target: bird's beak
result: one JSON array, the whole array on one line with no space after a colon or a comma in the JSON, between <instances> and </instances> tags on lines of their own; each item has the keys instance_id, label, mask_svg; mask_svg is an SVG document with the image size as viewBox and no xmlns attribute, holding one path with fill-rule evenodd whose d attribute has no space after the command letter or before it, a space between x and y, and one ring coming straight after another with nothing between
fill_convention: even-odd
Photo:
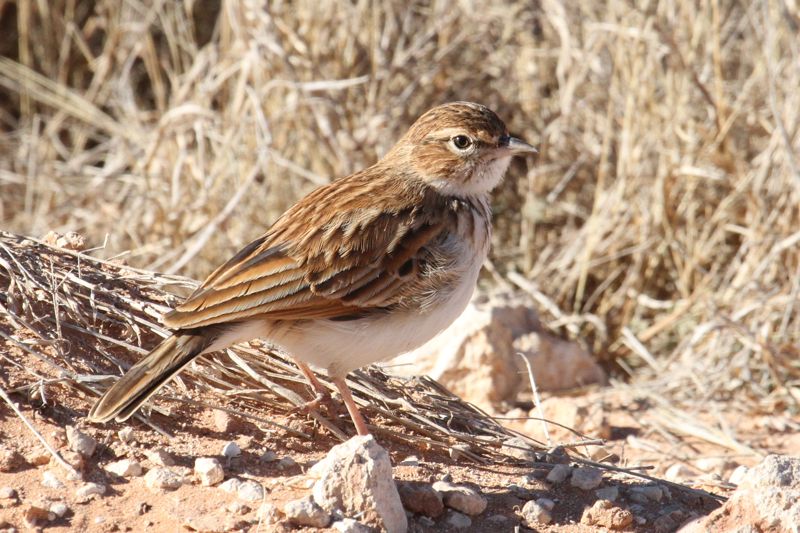
<instances>
[{"instance_id":1,"label":"bird's beak","mask_svg":"<svg viewBox=\"0 0 800 533\"><path fill-rule=\"evenodd\" d=\"M537 154L538 150L529 144L520 139L509 136L505 136L500 139L500 145L515 154L519 154L530 153Z\"/></svg>"}]
</instances>

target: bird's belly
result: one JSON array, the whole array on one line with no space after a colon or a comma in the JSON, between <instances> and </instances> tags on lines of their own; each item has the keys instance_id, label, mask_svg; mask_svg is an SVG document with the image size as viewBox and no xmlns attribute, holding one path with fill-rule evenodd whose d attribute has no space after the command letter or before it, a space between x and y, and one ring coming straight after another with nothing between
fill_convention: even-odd
<instances>
[{"instance_id":1,"label":"bird's belly","mask_svg":"<svg viewBox=\"0 0 800 533\"><path fill-rule=\"evenodd\" d=\"M481 262L477 261L462 277L458 284L444 300L424 311L405 311L350 321L338 321L324 320L308 321L270 339L295 358L319 369L325 370L330 376L343 376L350 371L378 361L383 361L420 347L450 325L464 310L474 291Z\"/></svg>"}]
</instances>

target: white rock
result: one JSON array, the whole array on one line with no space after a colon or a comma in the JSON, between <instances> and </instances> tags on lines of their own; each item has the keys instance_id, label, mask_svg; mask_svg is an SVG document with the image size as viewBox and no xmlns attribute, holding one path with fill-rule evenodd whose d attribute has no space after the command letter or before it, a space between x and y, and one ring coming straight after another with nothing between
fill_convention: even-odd
<instances>
[{"instance_id":1,"label":"white rock","mask_svg":"<svg viewBox=\"0 0 800 533\"><path fill-rule=\"evenodd\" d=\"M222 449L221 453L225 458L231 459L240 456L242 452L240 446L236 442L230 441L225 444Z\"/></svg>"},{"instance_id":2,"label":"white rock","mask_svg":"<svg viewBox=\"0 0 800 533\"><path fill-rule=\"evenodd\" d=\"M319 528L326 528L330 522L331 518L330 514L316 504L311 497L308 496L303 498L286 503L284 507L284 513L289 521L295 525Z\"/></svg>"},{"instance_id":3,"label":"white rock","mask_svg":"<svg viewBox=\"0 0 800 533\"><path fill-rule=\"evenodd\" d=\"M344 518L335 522L331 526L333 529L341 533L370 533L374 532L374 529L370 528L351 518Z\"/></svg>"},{"instance_id":4,"label":"white rock","mask_svg":"<svg viewBox=\"0 0 800 533\"><path fill-rule=\"evenodd\" d=\"M325 510L330 513L339 510L346 516L358 516L361 522L368 526L383 529L390 533L408 531L408 522L392 474L391 463L387 452L379 446L372 436L357 436L343 443L333 447L327 455L310 469L309 473L317 479L312 490L314 500Z\"/></svg>"},{"instance_id":5,"label":"white rock","mask_svg":"<svg viewBox=\"0 0 800 533\"><path fill-rule=\"evenodd\" d=\"M732 472L729 478L729 482L737 486L741 484L750 469L744 465L740 465Z\"/></svg>"},{"instance_id":6,"label":"white rock","mask_svg":"<svg viewBox=\"0 0 800 533\"><path fill-rule=\"evenodd\" d=\"M548 498L538 498L535 502L545 509L549 511L553 510L555 506L555 502L552 500Z\"/></svg>"},{"instance_id":7,"label":"white rock","mask_svg":"<svg viewBox=\"0 0 800 533\"><path fill-rule=\"evenodd\" d=\"M677 481L689 479L697 476L697 472L685 465L680 463L675 463L668 468L665 472L665 479L673 481Z\"/></svg>"},{"instance_id":8,"label":"white rock","mask_svg":"<svg viewBox=\"0 0 800 533\"><path fill-rule=\"evenodd\" d=\"M595 490L595 494L598 500L605 500L613 502L616 501L619 496L619 487L615 485L611 486L605 487Z\"/></svg>"},{"instance_id":9,"label":"white rock","mask_svg":"<svg viewBox=\"0 0 800 533\"><path fill-rule=\"evenodd\" d=\"M158 467L150 470L145 476L145 483L150 489L159 491L162 490L174 490L180 487L183 482L183 477L165 467Z\"/></svg>"},{"instance_id":10,"label":"white rock","mask_svg":"<svg viewBox=\"0 0 800 533\"><path fill-rule=\"evenodd\" d=\"M122 460L107 464L104 468L107 471L121 477L131 477L140 476L142 473L142 468L139 462L131 459L124 459Z\"/></svg>"},{"instance_id":11,"label":"white rock","mask_svg":"<svg viewBox=\"0 0 800 533\"><path fill-rule=\"evenodd\" d=\"M273 503L267 501L262 503L257 512L257 516L261 523L267 526L279 523L283 518L282 514Z\"/></svg>"},{"instance_id":12,"label":"white rock","mask_svg":"<svg viewBox=\"0 0 800 533\"><path fill-rule=\"evenodd\" d=\"M571 485L584 490L591 490L597 488L602 482L602 471L598 469L589 467L579 467L572 470Z\"/></svg>"},{"instance_id":13,"label":"white rock","mask_svg":"<svg viewBox=\"0 0 800 533\"><path fill-rule=\"evenodd\" d=\"M472 516L480 514L486 509L488 502L481 494L472 488L443 481L439 481L433 484L433 489L441 494L445 505L456 510Z\"/></svg>"},{"instance_id":14,"label":"white rock","mask_svg":"<svg viewBox=\"0 0 800 533\"><path fill-rule=\"evenodd\" d=\"M49 506L49 511L57 516L57 517L62 518L70 511L69 507L63 502L54 502Z\"/></svg>"},{"instance_id":15,"label":"white rock","mask_svg":"<svg viewBox=\"0 0 800 533\"><path fill-rule=\"evenodd\" d=\"M230 478L224 482L219 485L219 488L226 492L231 493L236 493L242 483L241 479L235 478Z\"/></svg>"},{"instance_id":16,"label":"white rock","mask_svg":"<svg viewBox=\"0 0 800 533\"><path fill-rule=\"evenodd\" d=\"M266 463L278 461L279 457L278 456L275 452L270 450L266 450L260 457L259 460Z\"/></svg>"},{"instance_id":17,"label":"white rock","mask_svg":"<svg viewBox=\"0 0 800 533\"><path fill-rule=\"evenodd\" d=\"M455 529L466 529L472 526L472 521L469 516L453 510L450 510L445 516L445 523L451 527Z\"/></svg>"},{"instance_id":18,"label":"white rock","mask_svg":"<svg viewBox=\"0 0 800 533\"><path fill-rule=\"evenodd\" d=\"M297 462L291 457L286 456L278 460L276 465L279 470L285 470L293 467L297 465Z\"/></svg>"},{"instance_id":19,"label":"white rock","mask_svg":"<svg viewBox=\"0 0 800 533\"><path fill-rule=\"evenodd\" d=\"M629 488L630 495L632 500L638 503L648 503L649 501L660 502L663 496L663 491L661 487L657 485L647 485L645 486L637 486Z\"/></svg>"},{"instance_id":20,"label":"white rock","mask_svg":"<svg viewBox=\"0 0 800 533\"><path fill-rule=\"evenodd\" d=\"M548 524L552 522L552 512L544 507L536 501L531 500L531 501L526 502L521 511L522 516L527 526L535 530L542 524Z\"/></svg>"},{"instance_id":21,"label":"white rock","mask_svg":"<svg viewBox=\"0 0 800 533\"><path fill-rule=\"evenodd\" d=\"M106 486L98 483L88 482L79 487L75 492L76 497L80 503L80 501L85 501L96 495L100 496L106 493Z\"/></svg>"},{"instance_id":22,"label":"white rock","mask_svg":"<svg viewBox=\"0 0 800 533\"><path fill-rule=\"evenodd\" d=\"M70 450L76 452L85 457L90 457L95 451L97 444L93 438L77 429L73 426L67 426L66 430L67 440L68 441Z\"/></svg>"},{"instance_id":23,"label":"white rock","mask_svg":"<svg viewBox=\"0 0 800 533\"><path fill-rule=\"evenodd\" d=\"M17 499L17 492L14 488L6 486L2 486L4 487L0 487L0 499Z\"/></svg>"},{"instance_id":24,"label":"white rock","mask_svg":"<svg viewBox=\"0 0 800 533\"><path fill-rule=\"evenodd\" d=\"M176 465L174 459L171 454L162 448L156 448L156 449L145 451L145 454L150 461L155 464L159 466L167 467Z\"/></svg>"},{"instance_id":25,"label":"white rock","mask_svg":"<svg viewBox=\"0 0 800 533\"><path fill-rule=\"evenodd\" d=\"M196 458L194 466L194 471L203 486L211 486L221 482L224 478L224 471L218 460L214 458Z\"/></svg>"},{"instance_id":26,"label":"white rock","mask_svg":"<svg viewBox=\"0 0 800 533\"><path fill-rule=\"evenodd\" d=\"M563 464L556 464L551 470L546 477L546 480L552 483L560 484L565 481L572 471L571 467L567 465Z\"/></svg>"},{"instance_id":27,"label":"white rock","mask_svg":"<svg viewBox=\"0 0 800 533\"><path fill-rule=\"evenodd\" d=\"M519 437L513 437L505 441L501 449L502 452L512 457L526 461L530 461L534 462L537 461L537 455L533 447L525 440Z\"/></svg>"},{"instance_id":28,"label":"white rock","mask_svg":"<svg viewBox=\"0 0 800 533\"><path fill-rule=\"evenodd\" d=\"M128 426L118 431L118 436L121 442L126 443L130 443L134 441L134 432L132 427Z\"/></svg>"},{"instance_id":29,"label":"white rock","mask_svg":"<svg viewBox=\"0 0 800 533\"><path fill-rule=\"evenodd\" d=\"M265 494L262 485L252 480L246 480L238 485L237 490L237 496L241 499L247 501L259 501L263 500Z\"/></svg>"},{"instance_id":30,"label":"white rock","mask_svg":"<svg viewBox=\"0 0 800 533\"><path fill-rule=\"evenodd\" d=\"M52 471L46 470L42 475L42 480L41 484L46 487L56 489L64 488L64 484L56 476Z\"/></svg>"}]
</instances>

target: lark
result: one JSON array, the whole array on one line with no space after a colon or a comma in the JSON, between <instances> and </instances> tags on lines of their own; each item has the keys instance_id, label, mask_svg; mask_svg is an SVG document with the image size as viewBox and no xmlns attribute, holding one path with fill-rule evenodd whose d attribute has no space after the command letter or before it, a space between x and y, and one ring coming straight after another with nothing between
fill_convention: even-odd
<instances>
[{"instance_id":1,"label":"lark","mask_svg":"<svg viewBox=\"0 0 800 533\"><path fill-rule=\"evenodd\" d=\"M93 422L124 421L134 414L156 391L200 355L225 348L236 343L261 338L290 354L320 398L328 393L311 368L325 372L339 392L359 435L370 433L344 379L350 371L416 349L446 328L462 313L472 295L491 240L490 192L501 182L513 156L537 152L532 146L510 135L503 121L484 105L456 101L436 107L423 114L383 158L370 167L316 189L289 209L264 233L215 270L192 295L162 319L173 334L124 374L96 403L87 417Z\"/></svg>"}]
</instances>

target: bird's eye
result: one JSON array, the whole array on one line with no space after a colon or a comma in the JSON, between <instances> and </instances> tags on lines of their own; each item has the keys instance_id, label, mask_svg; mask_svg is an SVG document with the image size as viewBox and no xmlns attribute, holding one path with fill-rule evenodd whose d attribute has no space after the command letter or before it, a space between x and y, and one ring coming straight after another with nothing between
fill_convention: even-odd
<instances>
[{"instance_id":1,"label":"bird's eye","mask_svg":"<svg viewBox=\"0 0 800 533\"><path fill-rule=\"evenodd\" d=\"M455 135L451 140L452 145L459 150L465 151L472 146L473 142L468 136L464 135Z\"/></svg>"}]
</instances>

